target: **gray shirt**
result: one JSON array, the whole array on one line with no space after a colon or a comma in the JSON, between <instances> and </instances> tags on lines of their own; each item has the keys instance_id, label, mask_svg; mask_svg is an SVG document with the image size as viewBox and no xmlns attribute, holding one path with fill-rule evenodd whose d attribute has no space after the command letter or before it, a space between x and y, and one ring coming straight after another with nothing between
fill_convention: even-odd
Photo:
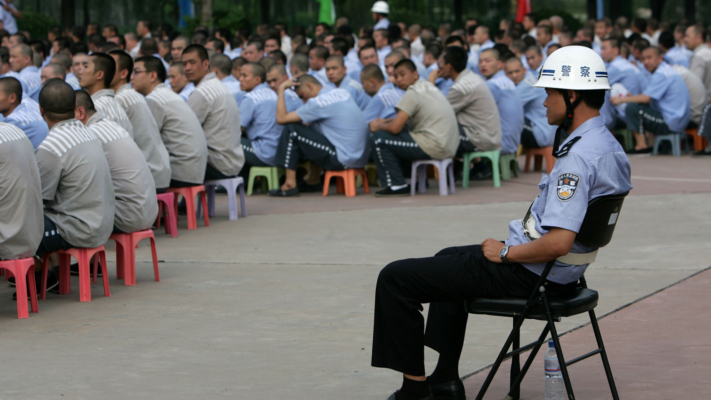
<instances>
[{"instance_id":1,"label":"gray shirt","mask_svg":"<svg viewBox=\"0 0 711 400\"><path fill-rule=\"evenodd\" d=\"M0 259L14 259L27 258L34 255L41 241L44 230L40 176L34 154L33 146L22 130L11 124L0 122L0 204L4 205L0 209Z\"/></svg>"},{"instance_id":2,"label":"gray shirt","mask_svg":"<svg viewBox=\"0 0 711 400\"><path fill-rule=\"evenodd\" d=\"M500 118L496 102L485 80L478 75L465 68L455 80L446 97L455 112L458 123L472 144L478 149L486 151L501 149L501 127Z\"/></svg>"},{"instance_id":3,"label":"gray shirt","mask_svg":"<svg viewBox=\"0 0 711 400\"><path fill-rule=\"evenodd\" d=\"M706 90L707 96L711 97L711 48L704 43L698 46L694 49L693 54L689 62L689 67L690 71L697 75L702 81Z\"/></svg>"},{"instance_id":4,"label":"gray shirt","mask_svg":"<svg viewBox=\"0 0 711 400\"><path fill-rule=\"evenodd\" d=\"M113 229L115 205L109 167L100 142L81 122L73 118L59 123L51 128L48 135L36 151L36 158L40 174L45 211L45 215L57 225L60 236L75 247L95 247L105 244Z\"/></svg>"},{"instance_id":5,"label":"gray shirt","mask_svg":"<svg viewBox=\"0 0 711 400\"><path fill-rule=\"evenodd\" d=\"M149 229L157 217L158 209L155 186L148 166L141 151L125 130L114 122L108 119L100 112L96 112L87 122L87 126L90 130L100 141L109 166L115 199L114 225L123 232L129 233Z\"/></svg>"},{"instance_id":6,"label":"gray shirt","mask_svg":"<svg viewBox=\"0 0 711 400\"><path fill-rule=\"evenodd\" d=\"M128 132L132 139L134 136L133 127L125 111L118 103L115 98L115 93L113 89L103 89L94 93L91 97L96 110L102 112L108 119L112 120Z\"/></svg>"},{"instance_id":7,"label":"gray shirt","mask_svg":"<svg viewBox=\"0 0 711 400\"><path fill-rule=\"evenodd\" d=\"M691 115L690 119L699 126L701 119L704 107L708 104L709 98L702 82L698 76L685 67L680 65L673 65L672 67L681 75L686 85L689 92L691 103Z\"/></svg>"},{"instance_id":8,"label":"gray shirt","mask_svg":"<svg viewBox=\"0 0 711 400\"><path fill-rule=\"evenodd\" d=\"M206 75L196 86L195 90L188 99L187 103L193 111L202 125L206 140L208 152L208 163L226 176L234 176L238 174L244 163L244 156L240 143L241 129L239 111L238 106L230 90L216 77L215 72Z\"/></svg>"},{"instance_id":9,"label":"gray shirt","mask_svg":"<svg viewBox=\"0 0 711 400\"><path fill-rule=\"evenodd\" d=\"M115 96L115 100L125 111L133 127L133 138L141 151L147 163L154 181L157 188L167 188L170 183L171 176L169 155L161 139L158 127L144 97L133 89L129 84L125 84L118 89Z\"/></svg>"},{"instance_id":10,"label":"gray shirt","mask_svg":"<svg viewBox=\"0 0 711 400\"><path fill-rule=\"evenodd\" d=\"M172 175L172 179L189 183L202 184L204 180L207 158L207 147L204 133L201 125L194 113L184 100L165 85L161 83L146 97L147 102L159 129L162 140L169 154Z\"/></svg>"}]
</instances>

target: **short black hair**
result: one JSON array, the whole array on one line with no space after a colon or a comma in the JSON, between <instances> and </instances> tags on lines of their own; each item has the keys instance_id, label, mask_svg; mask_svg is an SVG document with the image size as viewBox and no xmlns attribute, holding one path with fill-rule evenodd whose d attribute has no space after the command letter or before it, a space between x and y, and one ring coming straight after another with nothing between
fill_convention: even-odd
<instances>
[{"instance_id":1,"label":"short black hair","mask_svg":"<svg viewBox=\"0 0 711 400\"><path fill-rule=\"evenodd\" d=\"M199 44L190 44L183 50L182 54L196 53L197 54L200 61L200 62L204 62L204 61L209 59L208 54L208 53L205 47Z\"/></svg>"},{"instance_id":2,"label":"short black hair","mask_svg":"<svg viewBox=\"0 0 711 400\"><path fill-rule=\"evenodd\" d=\"M327 48L323 46L315 46L309 51L314 51L316 57L320 59L327 59L329 56L329 52Z\"/></svg>"},{"instance_id":3,"label":"short black hair","mask_svg":"<svg viewBox=\"0 0 711 400\"><path fill-rule=\"evenodd\" d=\"M325 32L330 32L331 30L331 26L325 23L319 23L315 26L318 27L320 26L324 28Z\"/></svg>"},{"instance_id":4,"label":"short black hair","mask_svg":"<svg viewBox=\"0 0 711 400\"><path fill-rule=\"evenodd\" d=\"M269 53L268 57L273 59L276 61L281 61L282 64L285 65L287 64L288 60L285 54L280 50L274 50Z\"/></svg>"},{"instance_id":5,"label":"short black hair","mask_svg":"<svg viewBox=\"0 0 711 400\"><path fill-rule=\"evenodd\" d=\"M256 49L259 51L263 51L264 49L264 42L263 42L259 40L249 40L245 46L246 47L250 45L255 45Z\"/></svg>"},{"instance_id":6,"label":"short black hair","mask_svg":"<svg viewBox=\"0 0 711 400\"><path fill-rule=\"evenodd\" d=\"M362 46L358 51L358 56L360 60L361 54L364 50L372 49L375 50L375 47L371 45L364 45L366 46ZM376 53L377 55L377 51L376 49Z\"/></svg>"},{"instance_id":7,"label":"short black hair","mask_svg":"<svg viewBox=\"0 0 711 400\"><path fill-rule=\"evenodd\" d=\"M456 35L450 35L445 41L445 46L447 46L453 43L458 42L464 45L466 44L465 40L460 36Z\"/></svg>"},{"instance_id":8,"label":"short black hair","mask_svg":"<svg viewBox=\"0 0 711 400\"><path fill-rule=\"evenodd\" d=\"M158 45L156 40L152 38L143 38L141 44L140 52L145 55L150 55L157 54L158 52Z\"/></svg>"},{"instance_id":9,"label":"short black hair","mask_svg":"<svg viewBox=\"0 0 711 400\"><path fill-rule=\"evenodd\" d=\"M152 25L150 21L148 20L139 20L138 22L140 23L150 31L152 30Z\"/></svg>"},{"instance_id":10,"label":"short black hair","mask_svg":"<svg viewBox=\"0 0 711 400\"><path fill-rule=\"evenodd\" d=\"M281 48L281 40L278 36L270 35L271 36L267 36L264 40L265 45L267 40L275 40L277 43L277 47Z\"/></svg>"},{"instance_id":11,"label":"short black hair","mask_svg":"<svg viewBox=\"0 0 711 400\"><path fill-rule=\"evenodd\" d=\"M86 31L83 27L79 26L75 26L72 30L72 35L76 37L79 41L84 41L86 35Z\"/></svg>"},{"instance_id":12,"label":"short black hair","mask_svg":"<svg viewBox=\"0 0 711 400\"><path fill-rule=\"evenodd\" d=\"M22 100L22 95L23 93L22 86L19 80L13 77L5 77L0 79L0 88L6 95L15 94L16 96L16 103L19 104Z\"/></svg>"},{"instance_id":13,"label":"short black hair","mask_svg":"<svg viewBox=\"0 0 711 400\"><path fill-rule=\"evenodd\" d=\"M114 24L108 24L104 26L104 29L109 29L112 33L113 31L113 35L118 35L118 30L116 25Z\"/></svg>"},{"instance_id":14,"label":"short black hair","mask_svg":"<svg viewBox=\"0 0 711 400\"><path fill-rule=\"evenodd\" d=\"M375 78L379 82L384 82L385 78L380 67L376 64L369 64L364 67L361 71L361 77L366 79Z\"/></svg>"},{"instance_id":15,"label":"short black hair","mask_svg":"<svg viewBox=\"0 0 711 400\"><path fill-rule=\"evenodd\" d=\"M104 84L105 88L110 88L114 76L116 71L116 62L113 57L109 55L104 53L97 52L91 54L91 60L94 64L95 68L95 71L102 71L104 74Z\"/></svg>"},{"instance_id":16,"label":"short black hair","mask_svg":"<svg viewBox=\"0 0 711 400\"><path fill-rule=\"evenodd\" d=\"M401 60L395 64L394 68L396 69L401 67L405 67L407 69L411 72L416 72L417 68L415 64L409 59L403 59Z\"/></svg>"},{"instance_id":17,"label":"short black hair","mask_svg":"<svg viewBox=\"0 0 711 400\"><path fill-rule=\"evenodd\" d=\"M70 51L72 55L73 56L80 53L88 54L89 53L89 49L86 43L82 41L80 41L72 44L70 48Z\"/></svg>"},{"instance_id":18,"label":"short black hair","mask_svg":"<svg viewBox=\"0 0 711 400\"><path fill-rule=\"evenodd\" d=\"M331 42L331 45L333 49L334 53L339 52L344 56L348 54L349 48L348 44L345 38L341 37L334 37Z\"/></svg>"},{"instance_id":19,"label":"short black hair","mask_svg":"<svg viewBox=\"0 0 711 400\"><path fill-rule=\"evenodd\" d=\"M208 40L208 43L212 43L213 49L218 52L223 53L225 48L224 43L222 40L215 38Z\"/></svg>"},{"instance_id":20,"label":"short black hair","mask_svg":"<svg viewBox=\"0 0 711 400\"><path fill-rule=\"evenodd\" d=\"M218 54L213 55L210 59L210 63L211 67L219 70L222 74L229 75L232 69L232 60L227 56L223 54Z\"/></svg>"},{"instance_id":21,"label":"short black hair","mask_svg":"<svg viewBox=\"0 0 711 400\"><path fill-rule=\"evenodd\" d=\"M672 33L667 31L663 31L660 35L658 39L658 44L663 47L667 50L671 49L675 46L675 42L674 37Z\"/></svg>"},{"instance_id":22,"label":"short black hair","mask_svg":"<svg viewBox=\"0 0 711 400\"><path fill-rule=\"evenodd\" d=\"M58 42L58 45L59 51L66 49L70 49L72 42L70 38L66 37L57 37L54 41L54 42Z\"/></svg>"},{"instance_id":23,"label":"short black hair","mask_svg":"<svg viewBox=\"0 0 711 400\"><path fill-rule=\"evenodd\" d=\"M439 44L435 43L428 45L425 49L425 54L430 54L436 61L441 56L442 52L442 48Z\"/></svg>"},{"instance_id":24,"label":"short black hair","mask_svg":"<svg viewBox=\"0 0 711 400\"><path fill-rule=\"evenodd\" d=\"M108 53L110 55L116 55L118 59L118 66L117 70L119 73L124 70L128 70L127 80L130 81L130 77L133 70L134 65L134 61L132 57L122 50L118 49L119 50L113 50Z\"/></svg>"},{"instance_id":25,"label":"short black hair","mask_svg":"<svg viewBox=\"0 0 711 400\"><path fill-rule=\"evenodd\" d=\"M589 107L596 110L600 110L602 107L605 101L606 90L583 90L581 91L576 91L584 103ZM560 89L556 89L559 93L563 94L567 90Z\"/></svg>"},{"instance_id":26,"label":"short black hair","mask_svg":"<svg viewBox=\"0 0 711 400\"><path fill-rule=\"evenodd\" d=\"M167 72L161 60L153 56L143 56L138 58L133 62L137 62L136 63L140 61L144 63L144 67L147 73L156 72L157 76L157 80L160 82L164 82L167 77Z\"/></svg>"},{"instance_id":27,"label":"short black hair","mask_svg":"<svg viewBox=\"0 0 711 400\"><path fill-rule=\"evenodd\" d=\"M76 97L74 91L70 85L60 78L53 78L46 81L39 94L39 103L45 113L45 116L51 121L61 121L74 118L74 113Z\"/></svg>"},{"instance_id":28,"label":"short black hair","mask_svg":"<svg viewBox=\"0 0 711 400\"><path fill-rule=\"evenodd\" d=\"M249 63L245 66L249 66L253 75L260 77L261 81L260 83L262 83L266 82L266 69L261 64L257 63Z\"/></svg>"},{"instance_id":29,"label":"short black hair","mask_svg":"<svg viewBox=\"0 0 711 400\"><path fill-rule=\"evenodd\" d=\"M88 36L87 41L88 44L93 44L98 47L102 45L105 40L106 39L102 36L98 34L92 34Z\"/></svg>"},{"instance_id":30,"label":"short black hair","mask_svg":"<svg viewBox=\"0 0 711 400\"><path fill-rule=\"evenodd\" d=\"M456 46L451 46L444 49L444 60L445 64L450 64L457 73L461 72L467 67L468 57L466 50L464 48Z\"/></svg>"},{"instance_id":31,"label":"short black hair","mask_svg":"<svg viewBox=\"0 0 711 400\"><path fill-rule=\"evenodd\" d=\"M646 31L647 27L647 22L645 19L641 18L635 18L632 25L638 29L640 31L644 33Z\"/></svg>"},{"instance_id":32,"label":"short black hair","mask_svg":"<svg viewBox=\"0 0 711 400\"><path fill-rule=\"evenodd\" d=\"M75 90L75 101L77 107L82 107L88 112L86 113L91 113L96 112L95 106L93 101L90 95L84 90Z\"/></svg>"}]
</instances>

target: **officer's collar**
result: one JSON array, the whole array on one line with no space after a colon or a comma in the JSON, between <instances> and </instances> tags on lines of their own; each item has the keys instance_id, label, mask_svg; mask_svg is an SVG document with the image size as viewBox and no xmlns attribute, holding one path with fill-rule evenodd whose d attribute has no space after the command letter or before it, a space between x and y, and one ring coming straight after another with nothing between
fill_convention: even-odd
<instances>
[{"instance_id":1,"label":"officer's collar","mask_svg":"<svg viewBox=\"0 0 711 400\"><path fill-rule=\"evenodd\" d=\"M571 133L569 135L563 142L560 147L564 146L566 144L574 138L581 136L585 133L594 129L601 128L605 127L604 121L602 116L598 116L590 119L586 121Z\"/></svg>"}]
</instances>

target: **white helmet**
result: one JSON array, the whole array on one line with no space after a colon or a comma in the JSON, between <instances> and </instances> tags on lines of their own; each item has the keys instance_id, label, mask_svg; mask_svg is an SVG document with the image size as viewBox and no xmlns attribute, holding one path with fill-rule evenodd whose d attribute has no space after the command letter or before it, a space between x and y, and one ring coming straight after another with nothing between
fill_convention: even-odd
<instances>
[{"instance_id":1,"label":"white helmet","mask_svg":"<svg viewBox=\"0 0 711 400\"><path fill-rule=\"evenodd\" d=\"M371 9L371 12L376 13L385 14L389 14L389 6L387 2L383 1L376 1Z\"/></svg>"},{"instance_id":2,"label":"white helmet","mask_svg":"<svg viewBox=\"0 0 711 400\"><path fill-rule=\"evenodd\" d=\"M566 46L553 52L544 63L537 82L533 87L575 90L611 90L609 83L606 67L600 56L592 49L582 46Z\"/></svg>"}]
</instances>

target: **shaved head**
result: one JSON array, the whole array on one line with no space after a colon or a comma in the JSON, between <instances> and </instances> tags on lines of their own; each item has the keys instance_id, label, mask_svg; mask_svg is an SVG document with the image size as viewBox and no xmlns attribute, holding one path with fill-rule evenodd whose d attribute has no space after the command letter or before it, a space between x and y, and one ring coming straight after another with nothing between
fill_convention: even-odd
<instances>
[{"instance_id":1,"label":"shaved head","mask_svg":"<svg viewBox=\"0 0 711 400\"><path fill-rule=\"evenodd\" d=\"M74 111L76 99L75 93L71 86L63 80L58 78L54 78L47 81L42 88L39 95L39 102L40 106L44 111L45 118L53 122L58 122L74 118Z\"/></svg>"}]
</instances>

